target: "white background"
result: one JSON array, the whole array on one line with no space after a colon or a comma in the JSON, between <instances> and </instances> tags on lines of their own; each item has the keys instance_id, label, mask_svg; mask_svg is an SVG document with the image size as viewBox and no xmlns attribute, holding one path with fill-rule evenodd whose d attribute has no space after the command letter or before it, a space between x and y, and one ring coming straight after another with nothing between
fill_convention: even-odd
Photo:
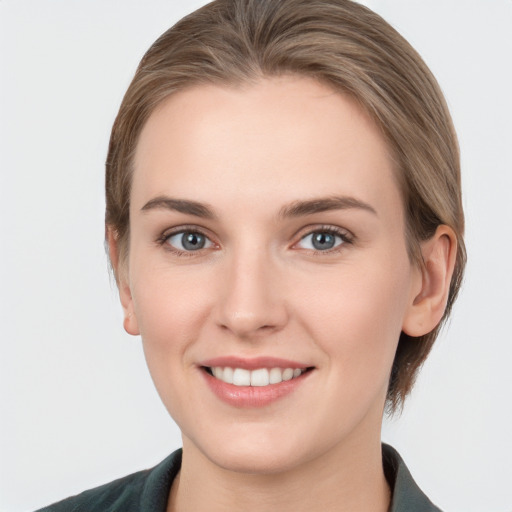
<instances>
[{"instance_id":1,"label":"white background","mask_svg":"<svg viewBox=\"0 0 512 512\"><path fill-rule=\"evenodd\" d=\"M103 244L103 168L110 128L123 94L142 55L156 37L186 13L206 2L198 0L0 0L0 511L28 511L128 473L154 465L180 445L179 432L160 403L145 366L139 340L124 333L115 287L109 282ZM512 0L367 0L367 4L386 18L417 48L436 75L446 95L459 134L462 153L469 261L465 285L452 321L436 345L401 418L386 423L383 438L398 448L422 489L447 512L512 512L512 338L509 331L512 312L512 199Z\"/></svg>"}]
</instances>

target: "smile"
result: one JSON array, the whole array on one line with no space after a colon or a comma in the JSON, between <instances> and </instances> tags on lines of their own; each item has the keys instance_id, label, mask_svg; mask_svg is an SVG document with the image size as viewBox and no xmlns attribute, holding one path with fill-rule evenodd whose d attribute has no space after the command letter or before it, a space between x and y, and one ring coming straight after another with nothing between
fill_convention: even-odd
<instances>
[{"instance_id":1,"label":"smile","mask_svg":"<svg viewBox=\"0 0 512 512\"><path fill-rule=\"evenodd\" d=\"M198 366L208 387L221 400L231 406L243 408L265 407L295 392L304 386L304 381L309 381L315 366L309 366L301 362L272 357L266 357L248 358L227 356L201 361Z\"/></svg>"},{"instance_id":2,"label":"smile","mask_svg":"<svg viewBox=\"0 0 512 512\"><path fill-rule=\"evenodd\" d=\"M277 367L271 368L260 368L252 370L242 368L238 368L215 366L217 367L206 367L206 371L217 379L227 384L232 384L236 386L244 386L263 387L291 380L298 377L304 373L308 369L300 368L281 368Z\"/></svg>"}]
</instances>

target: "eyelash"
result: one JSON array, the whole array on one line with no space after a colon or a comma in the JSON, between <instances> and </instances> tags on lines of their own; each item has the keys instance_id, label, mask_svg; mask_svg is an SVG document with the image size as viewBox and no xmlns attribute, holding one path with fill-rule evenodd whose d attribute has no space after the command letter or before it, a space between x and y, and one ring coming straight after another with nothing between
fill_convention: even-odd
<instances>
[{"instance_id":1,"label":"eyelash","mask_svg":"<svg viewBox=\"0 0 512 512\"><path fill-rule=\"evenodd\" d=\"M346 245L350 245L354 243L354 236L346 230L330 225L325 225L312 228L306 228L307 230L299 239L292 247L297 245L307 237L319 232L341 238L341 243L330 249L323 250L307 249L303 249L316 256L327 254L334 254L340 252ZM195 226L181 226L171 231L166 231L159 236L156 241L158 245L163 247L167 250L180 257L192 257L203 252L203 248L196 251L184 251L171 246L167 241L173 236L187 233L192 234L196 234L206 238L213 246L217 245L204 231Z\"/></svg>"},{"instance_id":2,"label":"eyelash","mask_svg":"<svg viewBox=\"0 0 512 512\"><path fill-rule=\"evenodd\" d=\"M196 226L188 226L184 225L171 231L165 231L156 241L158 245L164 247L164 249L180 257L189 257L196 256L196 253L201 253L203 249L199 249L196 251L184 251L176 248L172 246L167 241L173 236L186 233L199 235L210 241L213 245L217 245L211 239L211 237L209 236Z\"/></svg>"},{"instance_id":3,"label":"eyelash","mask_svg":"<svg viewBox=\"0 0 512 512\"><path fill-rule=\"evenodd\" d=\"M309 236L319 233L330 235L341 238L341 243L330 249L323 250L305 249L313 255L318 256L329 254L335 254L343 250L348 245L352 245L354 242L354 236L346 230L330 225L325 225L316 227L312 229L308 227L306 233L300 237L299 241L294 244L295 246Z\"/></svg>"}]
</instances>

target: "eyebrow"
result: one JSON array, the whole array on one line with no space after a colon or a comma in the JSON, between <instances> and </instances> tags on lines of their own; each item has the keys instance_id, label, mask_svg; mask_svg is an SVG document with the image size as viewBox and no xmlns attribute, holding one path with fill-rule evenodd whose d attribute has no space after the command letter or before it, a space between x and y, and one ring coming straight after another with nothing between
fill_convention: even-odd
<instances>
[{"instance_id":1,"label":"eyebrow","mask_svg":"<svg viewBox=\"0 0 512 512\"><path fill-rule=\"evenodd\" d=\"M280 209L278 216L280 218L287 218L305 216L332 210L359 209L378 215L376 211L371 205L356 198L348 196L332 196L328 197L294 201ZM142 212L161 209L175 211L207 219L215 219L217 218L212 208L208 204L190 200L173 198L166 196L159 196L147 202L141 209Z\"/></svg>"},{"instance_id":2,"label":"eyebrow","mask_svg":"<svg viewBox=\"0 0 512 512\"><path fill-rule=\"evenodd\" d=\"M211 207L203 203L190 200L172 198L165 196L159 196L147 202L140 210L143 211L160 210L158 209L170 210L207 219L215 219L216 217Z\"/></svg>"},{"instance_id":3,"label":"eyebrow","mask_svg":"<svg viewBox=\"0 0 512 512\"><path fill-rule=\"evenodd\" d=\"M371 213L378 216L377 212L371 205L356 198L348 196L332 196L324 198L319 198L308 200L295 201L290 204L283 207L279 213L279 217L284 218L304 216L333 210L360 209Z\"/></svg>"}]
</instances>

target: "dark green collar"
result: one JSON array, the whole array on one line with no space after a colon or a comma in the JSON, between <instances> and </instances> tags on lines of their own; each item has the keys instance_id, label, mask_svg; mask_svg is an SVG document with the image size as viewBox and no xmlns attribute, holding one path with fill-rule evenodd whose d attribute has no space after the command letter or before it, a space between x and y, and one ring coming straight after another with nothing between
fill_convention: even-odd
<instances>
[{"instance_id":1,"label":"dark green collar","mask_svg":"<svg viewBox=\"0 0 512 512\"><path fill-rule=\"evenodd\" d=\"M441 512L426 496L417 485L404 462L396 450L392 447L386 444L382 444L383 462L385 474L393 493L390 512Z\"/></svg>"}]
</instances>

